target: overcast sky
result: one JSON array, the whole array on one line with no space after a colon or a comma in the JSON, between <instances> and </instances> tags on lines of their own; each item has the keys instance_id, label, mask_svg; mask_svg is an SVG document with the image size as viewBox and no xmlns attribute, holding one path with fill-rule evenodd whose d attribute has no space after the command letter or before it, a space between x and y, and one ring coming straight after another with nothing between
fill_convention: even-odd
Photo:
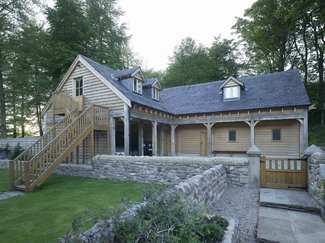
<instances>
[{"instance_id":1,"label":"overcast sky","mask_svg":"<svg viewBox=\"0 0 325 243\"><path fill-rule=\"evenodd\" d=\"M127 34L132 35L131 44L132 50L140 56L144 63L143 69L152 68L156 70L164 70L168 65L168 56L173 56L173 51L175 46L181 43L181 40L187 37L193 38L197 43L201 43L210 48L215 36L220 34L222 38L230 39L236 37L231 35L231 28L236 22L235 16L243 17L244 10L250 7L257 0L117 0L117 5L121 7L126 14L120 19L127 24L128 30ZM46 0L52 7L54 0Z\"/></svg>"},{"instance_id":2,"label":"overcast sky","mask_svg":"<svg viewBox=\"0 0 325 243\"><path fill-rule=\"evenodd\" d=\"M118 5L124 10L125 14L122 19L127 23L129 28L128 33L132 35L131 42L134 51L144 60L145 68L153 68L156 70L164 70L168 64L168 56L172 56L174 47L180 43L182 39L189 37L193 38L197 43L201 43L210 48L215 36L221 35L222 38L230 39L236 37L231 35L231 28L236 22L235 16L243 17L244 10L250 7L257 0L118 0Z\"/></svg>"}]
</instances>

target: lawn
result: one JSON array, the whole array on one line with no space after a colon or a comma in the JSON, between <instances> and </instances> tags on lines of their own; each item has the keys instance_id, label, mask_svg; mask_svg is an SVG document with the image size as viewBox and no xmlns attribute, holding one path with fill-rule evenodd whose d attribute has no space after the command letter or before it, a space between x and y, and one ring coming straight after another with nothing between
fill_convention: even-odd
<instances>
[{"instance_id":1,"label":"lawn","mask_svg":"<svg viewBox=\"0 0 325 243\"><path fill-rule=\"evenodd\" d=\"M0 243L39 242L57 242L57 239L63 236L67 231L71 229L71 223L75 216L85 216L84 210L89 206L93 211L101 213L107 213L108 206L117 206L122 198L131 198L134 202L139 202L142 192L151 185L132 182L123 182L77 177L71 177L56 175L51 175L43 184L32 193L21 196L12 197L4 200L0 200ZM0 191L7 191L9 188L9 174L8 170L0 169Z\"/></svg>"}]
</instances>

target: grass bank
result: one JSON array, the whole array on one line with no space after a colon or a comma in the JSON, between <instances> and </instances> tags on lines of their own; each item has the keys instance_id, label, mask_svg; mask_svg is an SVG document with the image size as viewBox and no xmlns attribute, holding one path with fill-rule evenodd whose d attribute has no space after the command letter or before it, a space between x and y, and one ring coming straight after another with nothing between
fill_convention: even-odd
<instances>
[{"instance_id":1,"label":"grass bank","mask_svg":"<svg viewBox=\"0 0 325 243\"><path fill-rule=\"evenodd\" d=\"M71 223L75 216L85 216L84 211L89 206L93 211L101 213L107 213L108 206L117 206L120 202L122 198L130 198L134 201L138 202L142 194L143 190L147 189L151 185L132 182L121 182L78 177L71 177L55 175L51 175L43 184L32 193L3 200L0 200L0 229L1 243L14 242L18 243L23 242L53 242L57 242L57 239L63 236L71 227ZM0 169L0 191L7 191L9 188L9 174L8 170ZM86 224L86 228L90 226Z\"/></svg>"}]
</instances>

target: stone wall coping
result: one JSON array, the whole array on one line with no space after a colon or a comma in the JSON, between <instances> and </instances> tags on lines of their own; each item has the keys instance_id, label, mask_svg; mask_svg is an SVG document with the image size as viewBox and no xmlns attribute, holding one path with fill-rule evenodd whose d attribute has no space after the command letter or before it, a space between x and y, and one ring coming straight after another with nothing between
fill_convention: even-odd
<instances>
[{"instance_id":1,"label":"stone wall coping","mask_svg":"<svg viewBox=\"0 0 325 243\"><path fill-rule=\"evenodd\" d=\"M93 159L93 161L109 161L128 162L132 161L133 162L148 162L153 163L158 162L162 162L174 164L190 164L194 163L196 164L199 162L203 164L218 164L243 166L247 166L249 162L248 158L244 157L179 157L175 156L175 157L152 156L126 156L106 155L96 155Z\"/></svg>"},{"instance_id":2,"label":"stone wall coping","mask_svg":"<svg viewBox=\"0 0 325 243\"><path fill-rule=\"evenodd\" d=\"M260 149L255 145L254 145L245 153L249 156L254 157L259 157L262 153Z\"/></svg>"},{"instance_id":3,"label":"stone wall coping","mask_svg":"<svg viewBox=\"0 0 325 243\"><path fill-rule=\"evenodd\" d=\"M317 163L325 163L325 153L323 152L316 152L312 154L311 157L316 160L319 162Z\"/></svg>"},{"instance_id":4,"label":"stone wall coping","mask_svg":"<svg viewBox=\"0 0 325 243\"><path fill-rule=\"evenodd\" d=\"M66 164L62 163L58 166L62 167L66 167L77 168L82 168L92 170L92 166L91 165L79 164L74 164L70 163L72 164Z\"/></svg>"}]
</instances>

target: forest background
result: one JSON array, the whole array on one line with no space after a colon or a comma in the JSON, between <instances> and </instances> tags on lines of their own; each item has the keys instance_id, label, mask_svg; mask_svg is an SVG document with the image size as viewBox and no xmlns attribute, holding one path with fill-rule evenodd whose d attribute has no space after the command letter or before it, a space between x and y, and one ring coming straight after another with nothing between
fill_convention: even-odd
<instances>
[{"instance_id":1,"label":"forest background","mask_svg":"<svg viewBox=\"0 0 325 243\"><path fill-rule=\"evenodd\" d=\"M43 123L41 111L69 67L78 54L84 55L117 71L135 66L142 66L142 60L132 50L129 43L131 36L127 35L127 25L120 20L123 15L123 10L119 8L117 0L56 0L53 7L47 6L43 0L0 0L0 133L2 138L11 137L43 136ZM325 146L325 100L324 67L325 35L325 2L321 0L257 0L251 7L245 10L243 18L237 18L232 30L240 39L226 39L216 35L209 48L189 37L184 37L180 43L176 43L173 53L165 70L143 69L146 78L158 77L164 88L201 83L226 79L230 76L239 77L263 74L293 69L299 69L312 104L309 111L309 143L321 146Z\"/></svg>"}]
</instances>

